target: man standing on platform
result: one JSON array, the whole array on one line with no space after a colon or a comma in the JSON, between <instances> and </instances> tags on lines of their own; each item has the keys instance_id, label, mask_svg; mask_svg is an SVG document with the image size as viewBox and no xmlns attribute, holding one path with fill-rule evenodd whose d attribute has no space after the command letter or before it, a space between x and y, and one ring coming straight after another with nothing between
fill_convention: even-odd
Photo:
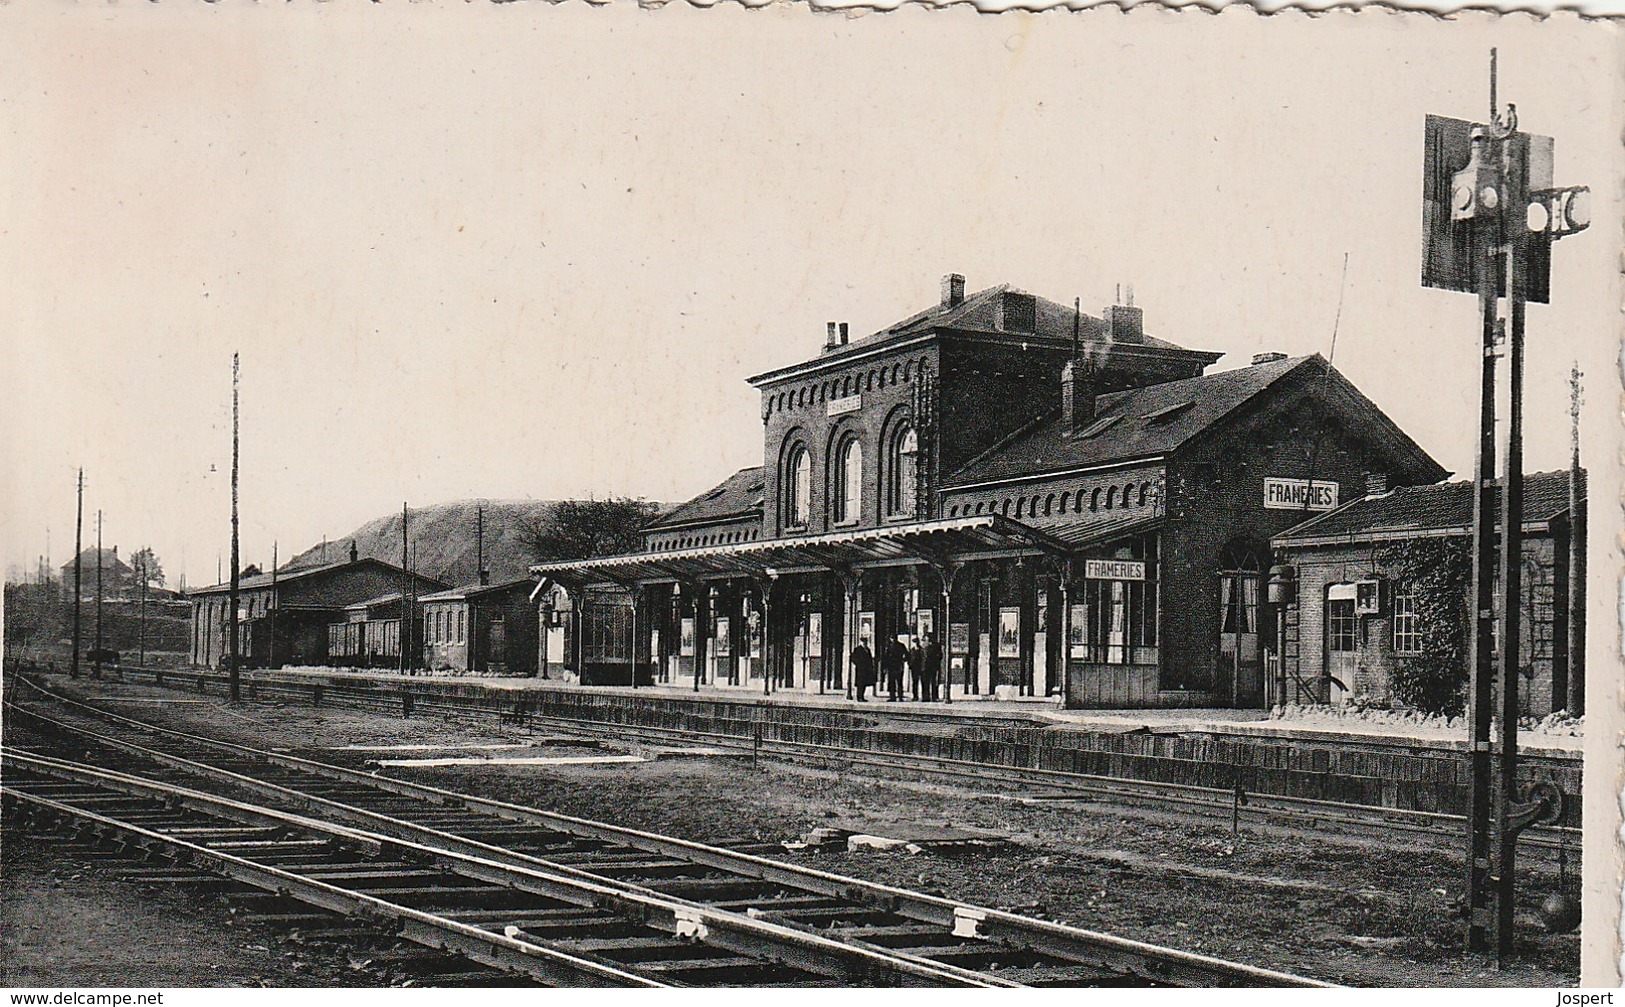
<instances>
[{"instance_id":1,"label":"man standing on platform","mask_svg":"<svg viewBox=\"0 0 1625 1007\"><path fill-rule=\"evenodd\" d=\"M922 686L925 680L924 653L921 636L914 636L907 651L907 658L910 686L910 693L912 701L919 702L922 697Z\"/></svg>"},{"instance_id":2,"label":"man standing on platform","mask_svg":"<svg viewBox=\"0 0 1625 1007\"><path fill-rule=\"evenodd\" d=\"M890 637L883 646L881 661L888 690L888 701L894 702L901 701L906 649L898 638Z\"/></svg>"},{"instance_id":3,"label":"man standing on platform","mask_svg":"<svg viewBox=\"0 0 1625 1007\"><path fill-rule=\"evenodd\" d=\"M857 701L866 702L865 691L875 684L874 659L866 638L861 638L852 651L850 660Z\"/></svg>"},{"instance_id":4,"label":"man standing on platform","mask_svg":"<svg viewBox=\"0 0 1625 1007\"><path fill-rule=\"evenodd\" d=\"M933 632L926 632L924 636L921 665L921 691L923 699L933 702L937 701L937 687L942 674L942 650L939 644L935 641ZM944 693L948 686L944 683Z\"/></svg>"}]
</instances>

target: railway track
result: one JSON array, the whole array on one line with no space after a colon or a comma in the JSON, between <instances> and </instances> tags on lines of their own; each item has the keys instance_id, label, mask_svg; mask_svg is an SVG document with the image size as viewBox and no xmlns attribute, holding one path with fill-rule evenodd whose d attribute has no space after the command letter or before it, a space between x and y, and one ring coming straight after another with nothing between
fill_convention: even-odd
<instances>
[{"instance_id":1,"label":"railway track","mask_svg":"<svg viewBox=\"0 0 1625 1007\"><path fill-rule=\"evenodd\" d=\"M391 851L399 844L438 866L474 864L478 872L517 871L526 884L551 886L531 894L579 906L566 892L589 893L593 909L614 914L618 926L647 925L659 932L632 937L580 938L567 932L539 945L569 955L589 947L604 963L653 982L760 985L775 977L792 985L1075 986L1318 986L1315 980L1197 955L775 861L747 851L713 846L481 798L162 728L67 699L27 682L25 690L79 717L94 717L121 730L113 737L38 710L38 703L8 704L7 715L42 739L142 776L143 785L191 789L175 781L195 782L211 793L228 792L255 807L352 832ZM712 956L732 957L717 968L640 970L647 953L669 963L680 950L701 946ZM485 917L474 922L487 931L519 924ZM802 975L786 978L761 970L793 965ZM12 794L12 762L8 760L0 788Z\"/></svg>"},{"instance_id":2,"label":"railway track","mask_svg":"<svg viewBox=\"0 0 1625 1007\"><path fill-rule=\"evenodd\" d=\"M1335 801L1262 794L1184 784L1101 776L1036 767L965 761L918 753L880 752L785 739L739 737L692 729L600 722L554 715L530 714L525 723L586 738L703 745L821 767L861 766L883 772L906 771L974 787L998 784L1021 789L993 792L990 797L1034 803L1102 801L1298 831L1323 832L1381 840L1397 837L1440 841L1450 850L1465 832L1465 819L1455 814L1394 809ZM321 686L323 700L382 714L442 715L454 719L479 719L472 711L457 704L419 697L404 709L402 694L362 688L349 689L329 682ZM1534 862L1555 863L1560 855L1577 856L1582 844L1578 827L1537 825L1523 832L1519 846ZM252 693L310 700L310 687L247 680ZM178 680L204 682L209 676L194 671L168 674L171 685ZM165 685L164 674L141 670Z\"/></svg>"}]
</instances>

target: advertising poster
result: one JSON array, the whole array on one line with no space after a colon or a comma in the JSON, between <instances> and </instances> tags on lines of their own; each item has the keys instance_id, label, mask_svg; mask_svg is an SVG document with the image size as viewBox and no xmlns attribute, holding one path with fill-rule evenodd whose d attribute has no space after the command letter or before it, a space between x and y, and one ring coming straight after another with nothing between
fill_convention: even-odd
<instances>
[{"instance_id":1,"label":"advertising poster","mask_svg":"<svg viewBox=\"0 0 1625 1007\"><path fill-rule=\"evenodd\" d=\"M682 618L680 632L680 644L679 655L683 657L691 657L695 655L695 620L691 618Z\"/></svg>"},{"instance_id":2,"label":"advertising poster","mask_svg":"<svg viewBox=\"0 0 1625 1007\"><path fill-rule=\"evenodd\" d=\"M1021 651L1021 611L1019 607L1006 607L999 610L998 654L1000 658L1019 658Z\"/></svg>"},{"instance_id":3,"label":"advertising poster","mask_svg":"<svg viewBox=\"0 0 1625 1007\"><path fill-rule=\"evenodd\" d=\"M730 617L718 617L715 621L715 652L718 657L724 657L731 656L732 652L730 633Z\"/></svg>"}]
</instances>

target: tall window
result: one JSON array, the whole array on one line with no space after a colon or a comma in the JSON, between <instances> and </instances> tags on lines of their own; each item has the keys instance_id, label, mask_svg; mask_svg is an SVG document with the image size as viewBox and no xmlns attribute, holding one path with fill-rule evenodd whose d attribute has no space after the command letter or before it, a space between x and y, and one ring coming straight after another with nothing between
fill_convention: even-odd
<instances>
[{"instance_id":1,"label":"tall window","mask_svg":"<svg viewBox=\"0 0 1625 1007\"><path fill-rule=\"evenodd\" d=\"M1422 649L1422 636L1420 620L1416 610L1416 594L1406 585L1396 586L1392 600L1392 615L1393 649L1397 654L1419 654Z\"/></svg>"},{"instance_id":2,"label":"tall window","mask_svg":"<svg viewBox=\"0 0 1625 1007\"><path fill-rule=\"evenodd\" d=\"M1327 600L1326 607L1326 628L1329 651L1346 653L1355 651L1356 627L1356 619L1353 599Z\"/></svg>"},{"instance_id":3,"label":"tall window","mask_svg":"<svg viewBox=\"0 0 1625 1007\"><path fill-rule=\"evenodd\" d=\"M904 427L893 439L890 463L890 479L887 489L888 513L894 515L913 515L916 510L918 440L916 431L911 427Z\"/></svg>"},{"instance_id":4,"label":"tall window","mask_svg":"<svg viewBox=\"0 0 1625 1007\"><path fill-rule=\"evenodd\" d=\"M792 449L786 468L785 491L786 524L796 527L806 527L810 511L811 466L810 457L804 446L799 445Z\"/></svg>"},{"instance_id":5,"label":"tall window","mask_svg":"<svg viewBox=\"0 0 1625 1007\"><path fill-rule=\"evenodd\" d=\"M851 437L842 442L837 455L837 474L838 484L834 496L836 508L834 519L836 523L856 522L861 518L862 453L856 437Z\"/></svg>"}]
</instances>

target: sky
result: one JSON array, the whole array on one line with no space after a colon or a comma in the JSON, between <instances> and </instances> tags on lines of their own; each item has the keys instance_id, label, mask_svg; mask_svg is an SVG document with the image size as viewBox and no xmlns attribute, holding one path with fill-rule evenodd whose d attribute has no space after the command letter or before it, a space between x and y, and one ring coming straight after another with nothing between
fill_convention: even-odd
<instances>
[{"instance_id":1,"label":"sky","mask_svg":"<svg viewBox=\"0 0 1625 1007\"><path fill-rule=\"evenodd\" d=\"M942 273L963 272L972 290L1004 282L1097 313L1130 283L1151 333L1244 366L1254 352L1328 353L1336 323L1336 366L1449 470L1471 473L1476 423L1477 325L1474 298L1418 285L1423 115L1483 118L1489 47L1499 46L1502 100L1517 102L1523 129L1556 136L1556 182L1595 186L1594 219L1620 220L1618 32L1571 16L1437 19L1389 13L1260 16L1156 11L981 15L962 8L852 17L804 10L562 5L410 5L389 9L67 5L5 10L12 55L0 65L0 391L9 409L0 454L0 558L10 567L72 558L75 470L85 468L86 543L101 508L106 545L154 547L174 583L208 584L229 548L231 354L241 353L242 561L266 564L410 503L622 494L681 501L762 458L758 400L746 377L817 354L829 319L866 334L935 302ZM1555 247L1552 305L1529 308L1527 468L1568 463L1567 373L1574 360L1587 372L1586 457L1593 467L1619 455L1614 380L1617 230L1600 225Z\"/></svg>"}]
</instances>

